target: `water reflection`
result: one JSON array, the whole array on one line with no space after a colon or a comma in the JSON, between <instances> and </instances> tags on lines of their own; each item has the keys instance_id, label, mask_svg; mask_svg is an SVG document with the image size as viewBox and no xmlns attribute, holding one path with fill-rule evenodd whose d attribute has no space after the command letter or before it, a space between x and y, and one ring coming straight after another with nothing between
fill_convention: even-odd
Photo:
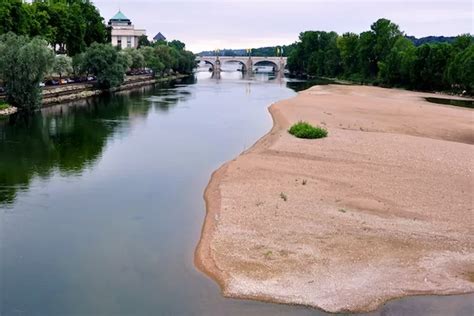
<instances>
[{"instance_id":1,"label":"water reflection","mask_svg":"<svg viewBox=\"0 0 474 316\"><path fill-rule=\"evenodd\" d=\"M25 190L35 176L46 180L52 173L57 172L63 176L79 176L84 169L92 168L97 161L101 157L102 151L109 138L118 137L129 129L137 120L144 119L152 108L164 112L191 97L191 92L180 89L172 89L165 86L147 87L131 92L124 92L46 108L33 115L18 114L0 122L0 205L7 205L15 202L16 192L20 189ZM147 99L138 98L144 93L155 93ZM193 83L193 79L187 83Z\"/></svg>"}]
</instances>

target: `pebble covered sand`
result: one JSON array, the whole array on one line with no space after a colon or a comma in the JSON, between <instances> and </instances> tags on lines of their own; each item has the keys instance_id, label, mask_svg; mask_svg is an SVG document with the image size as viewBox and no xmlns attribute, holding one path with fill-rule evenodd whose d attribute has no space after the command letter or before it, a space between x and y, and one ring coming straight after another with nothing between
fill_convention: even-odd
<instances>
[{"instance_id":1,"label":"pebble covered sand","mask_svg":"<svg viewBox=\"0 0 474 316\"><path fill-rule=\"evenodd\" d=\"M207 214L200 242L196 252L196 265L219 283L225 296L306 305L332 312L354 312L371 311L390 299L419 294L454 294L474 292L474 180L474 110L428 103L422 98L430 94L372 87L328 85L312 87L294 98L276 103L269 108L275 122L273 129L250 149L215 172L205 193ZM287 133L288 126L300 120L326 127L330 133L327 138L316 140L298 139Z\"/></svg>"}]
</instances>

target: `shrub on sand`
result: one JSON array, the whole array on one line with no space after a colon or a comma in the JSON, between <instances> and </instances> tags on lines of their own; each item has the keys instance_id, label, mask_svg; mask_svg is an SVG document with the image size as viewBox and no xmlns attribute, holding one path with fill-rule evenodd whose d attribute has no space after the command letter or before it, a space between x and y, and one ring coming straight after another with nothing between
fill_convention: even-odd
<instances>
[{"instance_id":1,"label":"shrub on sand","mask_svg":"<svg viewBox=\"0 0 474 316\"><path fill-rule=\"evenodd\" d=\"M311 139L323 138L327 136L328 134L327 130L318 126L315 127L306 122L301 121L291 126L291 128L287 131L291 134L298 138Z\"/></svg>"}]
</instances>

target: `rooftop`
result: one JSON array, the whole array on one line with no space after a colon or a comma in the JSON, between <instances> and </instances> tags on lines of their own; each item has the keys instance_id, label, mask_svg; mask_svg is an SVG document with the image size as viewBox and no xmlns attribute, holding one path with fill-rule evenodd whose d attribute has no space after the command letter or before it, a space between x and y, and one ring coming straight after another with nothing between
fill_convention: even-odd
<instances>
[{"instance_id":1,"label":"rooftop","mask_svg":"<svg viewBox=\"0 0 474 316\"><path fill-rule=\"evenodd\" d=\"M166 39L166 37L160 32L152 39L155 41L165 41Z\"/></svg>"},{"instance_id":2,"label":"rooftop","mask_svg":"<svg viewBox=\"0 0 474 316\"><path fill-rule=\"evenodd\" d=\"M131 21L119 10L111 19L111 20L118 21Z\"/></svg>"}]
</instances>

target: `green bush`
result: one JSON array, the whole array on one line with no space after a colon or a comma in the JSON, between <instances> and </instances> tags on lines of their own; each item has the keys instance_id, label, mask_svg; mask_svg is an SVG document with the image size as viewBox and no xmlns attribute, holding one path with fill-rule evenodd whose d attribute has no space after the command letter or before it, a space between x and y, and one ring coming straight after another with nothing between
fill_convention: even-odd
<instances>
[{"instance_id":1,"label":"green bush","mask_svg":"<svg viewBox=\"0 0 474 316\"><path fill-rule=\"evenodd\" d=\"M306 122L300 121L292 126L288 131L291 134L299 138L312 139L323 138L327 136L328 134L327 130L318 126L315 127Z\"/></svg>"},{"instance_id":2,"label":"green bush","mask_svg":"<svg viewBox=\"0 0 474 316\"><path fill-rule=\"evenodd\" d=\"M9 108L9 104L8 104L4 101L0 100L0 111L5 109Z\"/></svg>"}]
</instances>

